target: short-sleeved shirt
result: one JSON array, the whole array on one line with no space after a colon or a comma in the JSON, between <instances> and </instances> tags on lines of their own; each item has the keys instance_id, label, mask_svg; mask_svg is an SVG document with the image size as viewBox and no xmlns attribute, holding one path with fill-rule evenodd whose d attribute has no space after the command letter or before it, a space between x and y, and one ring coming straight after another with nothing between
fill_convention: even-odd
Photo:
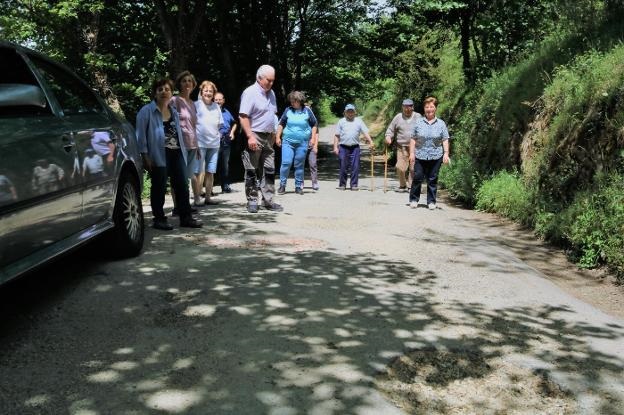
<instances>
[{"instance_id":1,"label":"short-sleeved shirt","mask_svg":"<svg viewBox=\"0 0 624 415\"><path fill-rule=\"evenodd\" d=\"M206 105L200 98L195 104L197 115L197 125L196 130L198 143L199 147L206 148L219 148L220 144L220 128L223 123L223 119L221 109L217 103L213 102L209 105Z\"/></svg>"},{"instance_id":2,"label":"short-sleeved shirt","mask_svg":"<svg viewBox=\"0 0 624 415\"><path fill-rule=\"evenodd\" d=\"M178 112L180 123L180 128L182 132L184 143L187 150L195 149L198 146L196 132L197 117L195 105L191 104L189 105L185 99L179 96L174 96L172 100Z\"/></svg>"},{"instance_id":3,"label":"short-sleeved shirt","mask_svg":"<svg viewBox=\"0 0 624 415\"><path fill-rule=\"evenodd\" d=\"M345 118L340 119L337 125L336 135L340 136L339 137L339 144L351 146L359 144L359 140L360 134L364 133L368 133L368 128L364 123L359 117L355 117L354 119L350 121Z\"/></svg>"},{"instance_id":4,"label":"short-sleeved shirt","mask_svg":"<svg viewBox=\"0 0 624 415\"><path fill-rule=\"evenodd\" d=\"M275 132L274 118L277 111L276 98L273 90L265 91L257 82L245 89L241 96L241 101L239 109L239 114L245 115L249 118L252 132L271 133Z\"/></svg>"},{"instance_id":5,"label":"short-sleeved shirt","mask_svg":"<svg viewBox=\"0 0 624 415\"><path fill-rule=\"evenodd\" d=\"M291 143L302 143L310 140L312 131L312 129L317 123L316 117L308 107L304 107L300 109L295 109L289 106L284 112L278 123L284 128L283 133L283 139Z\"/></svg>"},{"instance_id":6,"label":"short-sleeved shirt","mask_svg":"<svg viewBox=\"0 0 624 415\"><path fill-rule=\"evenodd\" d=\"M445 122L437 117L430 122L424 117L418 119L415 125L412 138L415 142L415 155L417 159L424 160L437 160L443 156L443 142L449 139L449 134Z\"/></svg>"},{"instance_id":7,"label":"short-sleeved shirt","mask_svg":"<svg viewBox=\"0 0 624 415\"><path fill-rule=\"evenodd\" d=\"M102 156L108 155L111 151L109 145L112 142L110 138L110 133L106 131L94 131L91 141L91 145L96 153Z\"/></svg>"}]
</instances>

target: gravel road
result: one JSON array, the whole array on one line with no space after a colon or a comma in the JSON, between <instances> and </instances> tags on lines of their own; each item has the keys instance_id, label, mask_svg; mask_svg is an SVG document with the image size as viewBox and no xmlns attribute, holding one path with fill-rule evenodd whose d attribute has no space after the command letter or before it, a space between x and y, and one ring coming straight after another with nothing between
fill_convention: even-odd
<instances>
[{"instance_id":1,"label":"gravel road","mask_svg":"<svg viewBox=\"0 0 624 415\"><path fill-rule=\"evenodd\" d=\"M360 192L338 191L335 157L328 153L331 129L322 129L321 188L317 193L307 187L303 196L295 194L291 177L287 194L279 197L286 210L277 214L263 210L254 215L246 213L241 182L234 185L235 193L219 195L220 205L201 208L202 230L147 231L145 252L136 259L113 262L102 260L93 248L82 250L6 287L0 293L0 414L322 414L485 413L624 414L624 292L595 273L576 270L561 253L542 244L529 233L494 216L464 209L443 198L436 211L407 208L407 194L395 192L396 180L389 179L389 192L383 192L383 160L377 159L375 189L371 192L369 153L364 153Z\"/></svg>"}]
</instances>

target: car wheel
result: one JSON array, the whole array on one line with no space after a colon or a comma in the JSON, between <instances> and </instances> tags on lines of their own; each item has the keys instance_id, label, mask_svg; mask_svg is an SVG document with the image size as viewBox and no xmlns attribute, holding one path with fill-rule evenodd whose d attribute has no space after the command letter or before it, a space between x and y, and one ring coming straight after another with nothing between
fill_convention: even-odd
<instances>
[{"instance_id":1,"label":"car wheel","mask_svg":"<svg viewBox=\"0 0 624 415\"><path fill-rule=\"evenodd\" d=\"M112 248L117 257L130 257L138 255L141 251L144 239L144 220L142 206L138 184L132 176L126 173L121 176L117 193L113 216L115 226L112 232L113 243Z\"/></svg>"}]
</instances>

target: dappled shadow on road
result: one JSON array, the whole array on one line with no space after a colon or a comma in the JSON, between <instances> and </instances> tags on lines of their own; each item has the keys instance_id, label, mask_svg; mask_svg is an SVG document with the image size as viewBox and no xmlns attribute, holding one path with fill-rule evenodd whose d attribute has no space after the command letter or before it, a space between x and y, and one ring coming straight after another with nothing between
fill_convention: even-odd
<instances>
[{"instance_id":1,"label":"dappled shadow on road","mask_svg":"<svg viewBox=\"0 0 624 415\"><path fill-rule=\"evenodd\" d=\"M13 338L0 346L0 366L15 399L0 399L2 413L149 413L154 412L204 414L316 413L333 414L394 413L393 408L375 394L375 380L395 357L414 350L459 351L478 356L485 365L455 377L447 375L442 365L436 368L440 376L423 377L423 382L442 388L466 377L487 376L490 360L505 357L566 384L576 396L586 396L600 413L618 413L623 404L621 372L624 364L621 356L604 354L596 345L601 342L623 342L624 328L616 324L600 326L579 322L570 309L550 307L511 307L492 310L478 303L455 300L441 302L433 291L439 277L400 260L372 258L366 254L341 255L320 241L305 238L297 239L274 232L269 235L252 228L246 217L213 217L204 232L148 233L155 248L134 260L111 264L108 276L91 275L100 282L82 298L64 302L60 291L50 302L58 301L62 309L51 306L50 324L41 328L38 344L21 345ZM36 373L28 378L19 375L22 359L38 361ZM416 396L415 402L426 402L427 396ZM62 325L69 335L58 336ZM83 263L87 275L93 266ZM66 282L75 289L75 279Z\"/></svg>"}]
</instances>

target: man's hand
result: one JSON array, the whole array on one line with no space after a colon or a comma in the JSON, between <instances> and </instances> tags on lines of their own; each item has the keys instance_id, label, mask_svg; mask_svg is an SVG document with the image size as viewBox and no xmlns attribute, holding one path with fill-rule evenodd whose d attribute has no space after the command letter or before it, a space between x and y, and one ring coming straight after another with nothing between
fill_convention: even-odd
<instances>
[{"instance_id":1,"label":"man's hand","mask_svg":"<svg viewBox=\"0 0 624 415\"><path fill-rule=\"evenodd\" d=\"M392 138L390 137L386 137L385 140L387 145L390 146L392 143Z\"/></svg>"},{"instance_id":2,"label":"man's hand","mask_svg":"<svg viewBox=\"0 0 624 415\"><path fill-rule=\"evenodd\" d=\"M339 155L339 152L338 147L334 146L333 151L336 155Z\"/></svg>"},{"instance_id":3,"label":"man's hand","mask_svg":"<svg viewBox=\"0 0 624 415\"><path fill-rule=\"evenodd\" d=\"M249 137L248 135L248 146L249 150L254 151L258 151L260 147L259 146L258 142L255 137L254 135L250 135Z\"/></svg>"}]
</instances>

